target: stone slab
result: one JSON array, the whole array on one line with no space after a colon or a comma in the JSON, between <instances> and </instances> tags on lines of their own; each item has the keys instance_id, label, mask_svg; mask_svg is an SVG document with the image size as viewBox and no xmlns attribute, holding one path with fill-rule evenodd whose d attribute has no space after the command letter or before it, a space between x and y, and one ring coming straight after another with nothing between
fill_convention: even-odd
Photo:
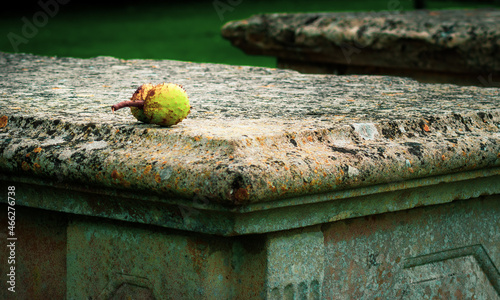
<instances>
[{"instance_id":1,"label":"stone slab","mask_svg":"<svg viewBox=\"0 0 500 300\"><path fill-rule=\"evenodd\" d=\"M202 232L231 235L282 230L346 218L409 208L498 193L500 188L495 183L500 173L499 89L422 84L404 77L308 75L289 70L152 60L121 60L108 57L89 59L43 57L21 54L2 54L0 73L0 169L3 182L13 180L24 185L25 193L39 197L20 197L20 205L81 214L92 215ZM158 83L163 81L179 83L185 87L191 99L192 112L186 120L170 128L138 123L126 109L111 114L110 105L129 98L139 84L149 82ZM439 184L446 197L420 198L419 191L433 190ZM314 217L304 219L299 208L305 204L316 204ZM395 196L409 188L415 192L403 202L394 202ZM360 205L376 194L383 204ZM456 181L470 188L453 193ZM282 218L284 212L290 216L289 220ZM259 216L269 216L269 222Z\"/></svg>"},{"instance_id":2,"label":"stone slab","mask_svg":"<svg viewBox=\"0 0 500 300\"><path fill-rule=\"evenodd\" d=\"M498 51L500 44L500 9L479 9L477 10L447 10L431 11L425 10L405 11L356 12L303 13L293 14L269 14L255 15L247 19L229 22L222 27L222 36L248 54L274 56L278 58L278 67L287 67L310 73L367 74L381 74L409 76L428 82L444 82L490 86L499 86L500 62Z\"/></svg>"},{"instance_id":3,"label":"stone slab","mask_svg":"<svg viewBox=\"0 0 500 300\"><path fill-rule=\"evenodd\" d=\"M56 58L0 53L0 191L15 185L17 288L28 298L37 299L52 295L56 298L121 299L126 296L141 299L325 299L426 297L499 298L500 233L500 134L499 89L422 84L402 77L306 75L292 71L168 61ZM110 105L127 98L141 83L169 81L183 84L191 98L193 110L188 119L170 128L137 123L127 111L110 112ZM13 296L2 288L0 298Z\"/></svg>"}]
</instances>

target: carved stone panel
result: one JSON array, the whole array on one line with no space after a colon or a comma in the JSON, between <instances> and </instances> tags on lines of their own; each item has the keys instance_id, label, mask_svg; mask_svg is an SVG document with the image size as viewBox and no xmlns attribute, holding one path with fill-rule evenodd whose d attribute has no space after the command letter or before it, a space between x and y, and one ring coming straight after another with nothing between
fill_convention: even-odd
<instances>
[{"instance_id":1,"label":"carved stone panel","mask_svg":"<svg viewBox=\"0 0 500 300\"><path fill-rule=\"evenodd\" d=\"M500 299L500 274L498 270L500 265L500 196L490 196L440 205L337 222L324 226L326 259L326 265L322 290L324 299Z\"/></svg>"}]
</instances>

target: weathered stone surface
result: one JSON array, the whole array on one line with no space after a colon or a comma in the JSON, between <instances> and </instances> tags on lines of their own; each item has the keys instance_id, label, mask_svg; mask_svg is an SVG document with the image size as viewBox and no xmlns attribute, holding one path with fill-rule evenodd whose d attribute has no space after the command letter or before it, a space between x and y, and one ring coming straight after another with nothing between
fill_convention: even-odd
<instances>
[{"instance_id":1,"label":"weathered stone surface","mask_svg":"<svg viewBox=\"0 0 500 300\"><path fill-rule=\"evenodd\" d=\"M65 299L66 293L66 268L67 234L66 229L68 222L65 214L18 206L8 209L6 204L1 203L0 223L5 224L5 228L0 236L4 241L0 251L2 259L0 267L3 277L2 287L0 291L0 299L40 299L44 298L57 299ZM7 274L11 272L10 267L15 267L15 293L6 289L12 286L5 281L10 280ZM8 235L7 227L8 221L12 222L12 218L8 218L7 211L15 213L14 228L15 236ZM12 242L16 243L14 248L6 247ZM18 240L7 240L8 237L14 237ZM13 255L10 250L14 250Z\"/></svg>"},{"instance_id":2,"label":"weathered stone surface","mask_svg":"<svg viewBox=\"0 0 500 300\"><path fill-rule=\"evenodd\" d=\"M64 183L88 184L135 190L150 190L162 195L172 195L189 199L197 196L215 203L234 205L274 200L295 196L390 182L500 165L499 124L500 120L499 89L464 88L451 85L423 85L411 80L392 77L302 75L292 71L166 61L124 61L103 57L89 60L2 54L0 112L7 124L0 129L2 135L0 165L1 171L13 174L57 179ZM138 84L149 82L171 81L183 85L188 92L193 109L189 117L177 126L167 128L137 123L127 110L111 113L110 106L116 102L129 98Z\"/></svg>"},{"instance_id":3,"label":"weathered stone surface","mask_svg":"<svg viewBox=\"0 0 500 300\"><path fill-rule=\"evenodd\" d=\"M112 299L127 296L162 299L318 299L380 296L388 299L405 295L421 298L447 294L494 298L499 291L499 273L500 118L498 89L421 84L401 77L305 75L292 71L166 61L52 58L1 53L0 63L0 191L15 186L18 247L18 287L35 287L23 293L32 298L66 294L66 298ZM138 123L126 109L111 114L111 104L127 99L141 83L164 81L182 84L190 95L193 113L178 125L168 128ZM47 266L42 278L36 266Z\"/></svg>"},{"instance_id":4,"label":"weathered stone surface","mask_svg":"<svg viewBox=\"0 0 500 300\"><path fill-rule=\"evenodd\" d=\"M409 188L423 188L440 183L485 177L481 191L471 187L459 195L449 186L443 197L426 199L423 203L434 204L496 191L500 188L490 183L500 164L499 123L499 89L420 84L408 79L393 77L306 75L291 71L209 64L196 64L172 61L120 60L107 57L92 59L55 58L26 55L2 54L0 93L0 117L4 120L0 134L0 168L6 179L18 177L19 182L27 182L24 191L38 196L24 198L22 204L52 210L109 217L198 231L227 234L273 231L330 221L345 217L410 208L422 203L422 199L404 201L404 205L394 205L391 201L339 211L332 216L325 207L305 219L296 211L289 211L290 220L270 209L316 203L321 207L330 200L356 197ZM131 96L137 86L147 82L156 82L169 81L182 84L190 97L192 112L186 120L170 128L138 123L125 108L113 114L109 106ZM251 213L260 211L269 216L262 223ZM211 214L204 216L193 214L193 210ZM59 201L63 194L73 200ZM169 207L169 217L165 217L165 207ZM147 208L138 201L151 203ZM237 211L240 219L231 219Z\"/></svg>"},{"instance_id":5,"label":"weathered stone surface","mask_svg":"<svg viewBox=\"0 0 500 300\"><path fill-rule=\"evenodd\" d=\"M500 57L498 53L500 45L500 10L490 9L488 10L453 10L431 11L424 10L397 12L369 12L277 14L256 15L244 20L229 22L222 29L222 36L247 53L252 54L276 56L280 67L289 67L308 72L327 72L369 74L387 74L409 76L414 76L420 79L435 80L493 85L492 78L497 78L500 73Z\"/></svg>"},{"instance_id":6,"label":"weathered stone surface","mask_svg":"<svg viewBox=\"0 0 500 300\"><path fill-rule=\"evenodd\" d=\"M138 227L131 223L115 223L98 220L88 220L77 218L68 226L68 257L67 262L68 286L67 299L75 299L90 296L94 299L125 299L119 295L138 296L132 299L262 299L265 289L266 252L264 243L265 236L254 238L244 237L228 238L206 235L190 234L180 231L159 230L149 227Z\"/></svg>"},{"instance_id":7,"label":"weathered stone surface","mask_svg":"<svg viewBox=\"0 0 500 300\"><path fill-rule=\"evenodd\" d=\"M374 299L378 297L388 299L500 299L500 274L497 269L500 264L500 250L498 242L500 235L500 199L498 195L470 201L460 201L446 205L413 209L408 211L343 221L333 223L324 227L326 267L323 299Z\"/></svg>"},{"instance_id":8,"label":"weathered stone surface","mask_svg":"<svg viewBox=\"0 0 500 300\"><path fill-rule=\"evenodd\" d=\"M497 242L500 237L500 198L496 195L482 198L429 207L417 208L410 210L347 220L307 228L268 234L267 246L269 259L267 299L500 299L500 274L497 267L500 263L500 249Z\"/></svg>"},{"instance_id":9,"label":"weathered stone surface","mask_svg":"<svg viewBox=\"0 0 500 300\"><path fill-rule=\"evenodd\" d=\"M325 240L325 268L322 299L500 299L500 274L498 270L500 263L500 250L498 241L500 237L500 197L496 195L469 201L458 201L447 205L419 208L402 212L379 215L337 222L322 227Z\"/></svg>"}]
</instances>

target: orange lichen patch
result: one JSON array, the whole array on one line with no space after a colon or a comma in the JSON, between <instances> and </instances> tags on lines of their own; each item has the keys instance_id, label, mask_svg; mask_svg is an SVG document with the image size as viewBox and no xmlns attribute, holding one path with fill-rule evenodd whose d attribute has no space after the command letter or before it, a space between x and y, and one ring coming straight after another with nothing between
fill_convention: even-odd
<instances>
[{"instance_id":1,"label":"orange lichen patch","mask_svg":"<svg viewBox=\"0 0 500 300\"><path fill-rule=\"evenodd\" d=\"M240 203L245 201L249 198L249 194L248 189L251 187L249 186L246 187L237 189L233 196L237 203Z\"/></svg>"},{"instance_id":2,"label":"orange lichen patch","mask_svg":"<svg viewBox=\"0 0 500 300\"><path fill-rule=\"evenodd\" d=\"M23 161L21 165L22 169L25 171L26 171L30 170L30 166L29 163L28 163L24 161Z\"/></svg>"},{"instance_id":3,"label":"orange lichen patch","mask_svg":"<svg viewBox=\"0 0 500 300\"><path fill-rule=\"evenodd\" d=\"M33 170L35 170L35 171L41 168L41 167L38 163L34 163L33 166Z\"/></svg>"},{"instance_id":4,"label":"orange lichen patch","mask_svg":"<svg viewBox=\"0 0 500 300\"><path fill-rule=\"evenodd\" d=\"M314 141L313 140L312 136L307 136L307 140L310 142Z\"/></svg>"},{"instance_id":5,"label":"orange lichen patch","mask_svg":"<svg viewBox=\"0 0 500 300\"><path fill-rule=\"evenodd\" d=\"M158 173L156 174L155 175L155 180L157 183L161 183L161 177Z\"/></svg>"},{"instance_id":6,"label":"orange lichen patch","mask_svg":"<svg viewBox=\"0 0 500 300\"><path fill-rule=\"evenodd\" d=\"M194 139L196 142L200 141L200 137L199 136L195 136Z\"/></svg>"},{"instance_id":7,"label":"orange lichen patch","mask_svg":"<svg viewBox=\"0 0 500 300\"><path fill-rule=\"evenodd\" d=\"M34 149L33 152L38 153L42 151L42 148L40 147L38 147Z\"/></svg>"},{"instance_id":8,"label":"orange lichen patch","mask_svg":"<svg viewBox=\"0 0 500 300\"><path fill-rule=\"evenodd\" d=\"M26 156L26 157L30 157L31 153L27 153Z\"/></svg>"},{"instance_id":9,"label":"orange lichen patch","mask_svg":"<svg viewBox=\"0 0 500 300\"><path fill-rule=\"evenodd\" d=\"M275 186L269 181L267 182L270 189L274 192L278 191L277 190Z\"/></svg>"},{"instance_id":10,"label":"orange lichen patch","mask_svg":"<svg viewBox=\"0 0 500 300\"><path fill-rule=\"evenodd\" d=\"M0 128L2 128L6 126L8 122L8 118L7 116L4 116L0 117Z\"/></svg>"},{"instance_id":11,"label":"orange lichen patch","mask_svg":"<svg viewBox=\"0 0 500 300\"><path fill-rule=\"evenodd\" d=\"M423 129L424 131L429 132L430 130L427 124L424 124Z\"/></svg>"},{"instance_id":12,"label":"orange lichen patch","mask_svg":"<svg viewBox=\"0 0 500 300\"><path fill-rule=\"evenodd\" d=\"M132 170L133 173L136 173L137 171L138 170L134 167Z\"/></svg>"},{"instance_id":13,"label":"orange lichen patch","mask_svg":"<svg viewBox=\"0 0 500 300\"><path fill-rule=\"evenodd\" d=\"M443 160L447 159L446 158L445 155L442 155L441 158Z\"/></svg>"},{"instance_id":14,"label":"orange lichen patch","mask_svg":"<svg viewBox=\"0 0 500 300\"><path fill-rule=\"evenodd\" d=\"M118 172L117 170L113 170L111 174L111 177L114 179L119 179L119 180L123 178L123 175Z\"/></svg>"},{"instance_id":15,"label":"orange lichen patch","mask_svg":"<svg viewBox=\"0 0 500 300\"><path fill-rule=\"evenodd\" d=\"M152 167L151 165L148 165L145 169L143 173L145 175L149 173L151 171Z\"/></svg>"}]
</instances>

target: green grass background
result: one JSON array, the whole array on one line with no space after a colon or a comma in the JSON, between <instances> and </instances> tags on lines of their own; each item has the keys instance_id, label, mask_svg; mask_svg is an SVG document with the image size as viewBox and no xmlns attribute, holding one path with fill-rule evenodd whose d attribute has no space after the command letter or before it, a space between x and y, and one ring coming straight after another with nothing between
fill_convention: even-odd
<instances>
[{"instance_id":1,"label":"green grass background","mask_svg":"<svg viewBox=\"0 0 500 300\"><path fill-rule=\"evenodd\" d=\"M275 59L270 57L248 56L221 37L220 30L223 24L231 20L242 19L258 13L291 12L346 11L373 11L388 10L390 1L395 0L362 0L340 1L314 0L297 2L280 0L253 1L241 0L232 9L225 12L222 21L213 5L214 1L192 1L186 2L178 1L160 4L138 1L113 7L96 4L85 6L60 5L58 14L48 20L44 27L39 28L38 33L25 44L19 44L18 52L31 53L42 55L78 57L85 58L104 55L127 59L141 58L148 59L168 59L197 62L206 62L274 67ZM30 10L4 15L0 18L0 51L15 52L8 37L9 32L21 36L23 24L22 17L32 20L34 14L42 9L35 7ZM447 1L426 1L429 9L457 8L498 7L498 4L481 4L474 1L465 2ZM405 10L412 9L412 0L399 0L400 9ZM221 2L229 3L232 1L222 0Z\"/></svg>"}]
</instances>

